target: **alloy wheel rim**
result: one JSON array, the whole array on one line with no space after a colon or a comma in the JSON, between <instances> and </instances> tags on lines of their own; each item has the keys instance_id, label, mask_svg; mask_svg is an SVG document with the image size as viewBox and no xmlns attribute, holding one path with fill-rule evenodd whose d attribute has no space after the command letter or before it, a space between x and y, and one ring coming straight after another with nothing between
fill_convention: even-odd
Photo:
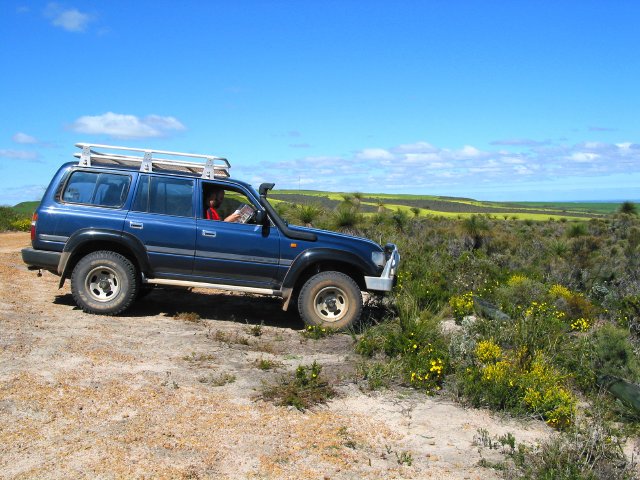
<instances>
[{"instance_id":1,"label":"alloy wheel rim","mask_svg":"<svg viewBox=\"0 0 640 480\"><path fill-rule=\"evenodd\" d=\"M107 302L113 300L118 294L120 290L120 281L115 271L109 267L101 266L95 268L88 273L86 277L86 288L93 300L100 302Z\"/></svg>"},{"instance_id":2,"label":"alloy wheel rim","mask_svg":"<svg viewBox=\"0 0 640 480\"><path fill-rule=\"evenodd\" d=\"M316 314L325 321L330 322L336 322L343 318L347 313L349 308L349 302L348 297L344 291L337 287L332 286L330 287L325 287L316 294L314 298L314 309Z\"/></svg>"}]
</instances>

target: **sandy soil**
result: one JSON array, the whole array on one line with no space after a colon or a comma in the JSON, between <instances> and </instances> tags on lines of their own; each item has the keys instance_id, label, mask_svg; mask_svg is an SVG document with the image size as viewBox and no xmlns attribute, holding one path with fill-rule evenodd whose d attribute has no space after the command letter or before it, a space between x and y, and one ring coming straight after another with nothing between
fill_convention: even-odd
<instances>
[{"instance_id":1,"label":"sandy soil","mask_svg":"<svg viewBox=\"0 0 640 480\"><path fill-rule=\"evenodd\" d=\"M276 299L207 291L164 290L151 293L119 318L87 315L75 306L67 284L58 290L58 278L46 272L40 278L21 262L20 249L30 243L28 233L0 233L0 478L248 478L335 479L386 478L481 479L500 478L495 471L477 466L481 456L473 440L481 428L497 436L511 431L519 442L534 443L550 433L542 422L525 423L495 416L484 410L465 409L441 397L429 397L414 391L363 393L353 380L353 371L359 359L353 352L351 336L339 335L315 341L302 338L300 320L282 312ZM275 383L280 376L314 360L323 366L323 372L337 381L339 396L327 405L303 412L258 400L262 385ZM275 361L279 368L263 372L255 365L261 358ZM175 315L180 312L195 312L201 319L193 322ZM262 324L261 336L253 336L249 327ZM218 386L225 375L234 376L235 381ZM482 450L485 458L501 454Z\"/></svg>"}]
</instances>

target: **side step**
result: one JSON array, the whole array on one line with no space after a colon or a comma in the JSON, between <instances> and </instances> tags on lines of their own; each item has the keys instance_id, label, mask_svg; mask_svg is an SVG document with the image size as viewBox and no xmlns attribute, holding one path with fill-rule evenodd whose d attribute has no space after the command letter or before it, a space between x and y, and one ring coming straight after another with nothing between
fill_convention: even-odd
<instances>
[{"instance_id":1,"label":"side step","mask_svg":"<svg viewBox=\"0 0 640 480\"><path fill-rule=\"evenodd\" d=\"M143 283L148 284L167 285L183 287L202 288L207 288L232 291L268 295L282 297L282 291L278 290L250 287L237 286L221 284L206 283L181 280L164 279L150 278L152 279L144 278Z\"/></svg>"}]
</instances>

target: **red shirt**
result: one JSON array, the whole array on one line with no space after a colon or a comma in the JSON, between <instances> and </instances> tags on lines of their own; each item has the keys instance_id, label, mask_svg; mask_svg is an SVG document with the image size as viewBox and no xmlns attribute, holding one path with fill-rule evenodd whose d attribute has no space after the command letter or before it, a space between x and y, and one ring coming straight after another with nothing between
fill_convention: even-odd
<instances>
[{"instance_id":1,"label":"red shirt","mask_svg":"<svg viewBox=\"0 0 640 480\"><path fill-rule=\"evenodd\" d=\"M220 218L218 214L214 208L208 208L206 212L206 218L210 220L220 220Z\"/></svg>"}]
</instances>

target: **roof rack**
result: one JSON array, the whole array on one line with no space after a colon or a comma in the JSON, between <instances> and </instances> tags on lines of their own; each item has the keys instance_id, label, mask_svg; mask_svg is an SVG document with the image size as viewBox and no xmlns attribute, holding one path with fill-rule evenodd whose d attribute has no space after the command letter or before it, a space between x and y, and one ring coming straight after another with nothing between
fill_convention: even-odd
<instances>
[{"instance_id":1,"label":"roof rack","mask_svg":"<svg viewBox=\"0 0 640 480\"><path fill-rule=\"evenodd\" d=\"M230 165L227 159L211 155L206 155L167 151L96 144L78 143L74 146L82 149L82 153L74 153L75 157L80 159L78 165L83 166L91 166L96 164L138 166L141 172L148 172L173 171L200 174L202 178L209 179L220 177L229 178ZM144 154L141 156L121 152L138 152ZM201 160L197 161L184 160L184 157ZM161 159L155 155L163 155ZM165 157L179 157L177 159ZM96 148L101 151L94 150Z\"/></svg>"}]
</instances>

